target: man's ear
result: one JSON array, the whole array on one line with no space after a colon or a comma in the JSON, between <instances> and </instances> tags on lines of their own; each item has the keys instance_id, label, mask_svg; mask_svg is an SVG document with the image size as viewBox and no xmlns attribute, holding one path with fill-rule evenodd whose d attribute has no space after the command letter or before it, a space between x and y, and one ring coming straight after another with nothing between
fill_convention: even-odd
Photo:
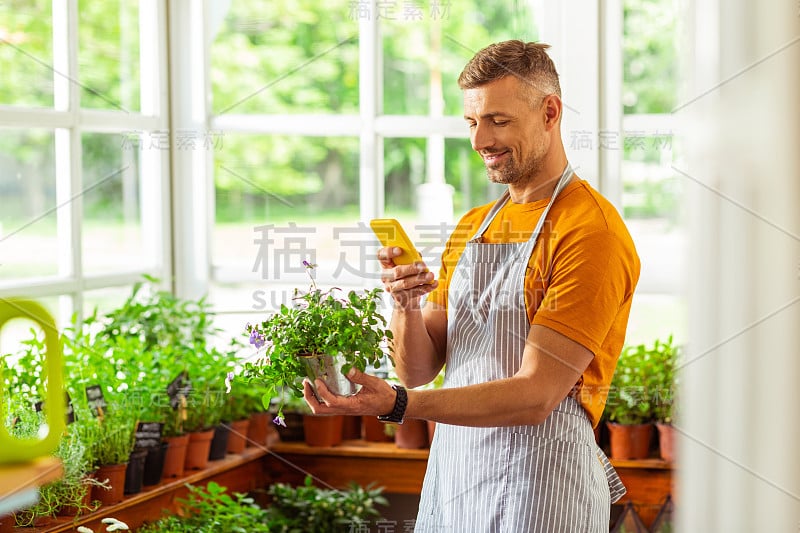
<instances>
[{"instance_id":1,"label":"man's ear","mask_svg":"<svg viewBox=\"0 0 800 533\"><path fill-rule=\"evenodd\" d=\"M559 96L554 94L552 94L545 97L543 101L543 105L545 113L545 127L548 129L558 126L561 116L563 108L562 102Z\"/></svg>"}]
</instances>

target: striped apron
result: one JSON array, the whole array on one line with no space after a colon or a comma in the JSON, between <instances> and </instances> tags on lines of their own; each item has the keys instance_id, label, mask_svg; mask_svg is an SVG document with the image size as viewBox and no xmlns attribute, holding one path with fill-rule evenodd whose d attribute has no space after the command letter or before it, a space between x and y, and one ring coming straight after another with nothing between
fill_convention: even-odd
<instances>
[{"instance_id":1,"label":"striped apron","mask_svg":"<svg viewBox=\"0 0 800 533\"><path fill-rule=\"evenodd\" d=\"M595 443L592 427L584 410L574 398L566 397L543 423L535 426L492 427L486 428L437 424L424 481L415 531L524 533L591 532L608 531L610 504L624 495L625 489L607 458ZM444 387L459 387L513 376L519 368L530 327L525 305L524 282L528 262L547 215L556 198L573 176L568 164L548 205L542 214L529 241L520 243L486 244L480 241L490 223L509 198L508 191L493 206L474 237L467 244L452 275L448 300L448 343Z\"/></svg>"}]
</instances>

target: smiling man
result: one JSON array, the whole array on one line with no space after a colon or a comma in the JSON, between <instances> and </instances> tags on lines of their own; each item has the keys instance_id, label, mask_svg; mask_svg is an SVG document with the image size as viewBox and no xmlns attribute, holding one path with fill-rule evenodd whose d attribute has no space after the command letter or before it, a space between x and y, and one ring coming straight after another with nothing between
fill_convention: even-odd
<instances>
[{"instance_id":1,"label":"smiling man","mask_svg":"<svg viewBox=\"0 0 800 533\"><path fill-rule=\"evenodd\" d=\"M429 383L445 367L444 388L432 390L408 390L353 370L349 379L364 386L357 395L346 398L332 396L319 381L320 403L306 383L305 398L315 413L377 414L382 420L400 422L406 417L439 421L430 454L415 531L492 532L607 532L611 503L623 495L624 487L593 438L592 426L598 423L622 346L640 265L631 237L615 208L586 182L576 176L567 161L560 130L563 108L557 72L543 44L507 41L484 48L467 64L459 79L472 146L483 159L489 180L508 186L497 202L473 209L462 218L446 245L437 282L423 264L396 266L392 260L401 251L381 248L382 280L396 303L391 322L397 376L409 388Z\"/></svg>"}]
</instances>

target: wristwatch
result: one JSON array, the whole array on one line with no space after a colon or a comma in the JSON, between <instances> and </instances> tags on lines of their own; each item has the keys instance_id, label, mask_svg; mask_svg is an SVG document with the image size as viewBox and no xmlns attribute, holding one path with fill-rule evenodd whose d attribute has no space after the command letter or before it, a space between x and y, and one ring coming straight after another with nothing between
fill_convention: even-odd
<instances>
[{"instance_id":1,"label":"wristwatch","mask_svg":"<svg viewBox=\"0 0 800 533\"><path fill-rule=\"evenodd\" d=\"M393 410L389 414L378 416L377 419L382 422L402 424L403 423L408 401L407 393L405 388L399 385L393 384L392 387L396 392L396 398Z\"/></svg>"}]
</instances>

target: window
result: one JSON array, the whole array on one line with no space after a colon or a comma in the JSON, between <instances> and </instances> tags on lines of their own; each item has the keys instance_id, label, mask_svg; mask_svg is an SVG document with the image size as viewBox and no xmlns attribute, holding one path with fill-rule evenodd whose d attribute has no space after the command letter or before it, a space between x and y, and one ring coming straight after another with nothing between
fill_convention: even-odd
<instances>
[{"instance_id":1,"label":"window","mask_svg":"<svg viewBox=\"0 0 800 533\"><path fill-rule=\"evenodd\" d=\"M675 124L671 113L678 105L678 56L676 28L678 7L673 0L625 0L624 5L623 152L622 168L624 217L636 244L642 264L641 276L633 306L627 341L631 343L651 343L653 339L674 334L677 342L686 340L686 303L681 294L684 265L685 234L681 226L683 187L682 176L671 167L681 156L680 147L673 144Z\"/></svg>"},{"instance_id":2,"label":"window","mask_svg":"<svg viewBox=\"0 0 800 533\"><path fill-rule=\"evenodd\" d=\"M146 273L167 278L170 262L163 245L170 232L165 207L169 137L166 131L166 102L162 102L166 50L152 43L165 42L164 5L156 0L99 2L78 1L52 2L37 0L33 2L0 2L0 107L0 296L23 295L42 301L64 327L73 312L91 312L83 306L99 300L90 294L123 290Z\"/></svg>"},{"instance_id":3,"label":"window","mask_svg":"<svg viewBox=\"0 0 800 533\"><path fill-rule=\"evenodd\" d=\"M453 221L471 207L493 200L501 192L487 181L481 160L470 148L457 78L466 61L483 45L504 38L536 39L533 2L354 2L341 0L331 3L301 2L267 11L255 0L239 0L211 14L210 76L212 89L212 127L225 132L225 148L214 152L214 218L211 231L211 299L221 321L230 321L237 332L245 321L288 301L292 288L308 282L301 260L316 262L319 281L327 286L373 286L378 284L377 244L366 223L376 215L400 218L435 269Z\"/></svg>"}]
</instances>

